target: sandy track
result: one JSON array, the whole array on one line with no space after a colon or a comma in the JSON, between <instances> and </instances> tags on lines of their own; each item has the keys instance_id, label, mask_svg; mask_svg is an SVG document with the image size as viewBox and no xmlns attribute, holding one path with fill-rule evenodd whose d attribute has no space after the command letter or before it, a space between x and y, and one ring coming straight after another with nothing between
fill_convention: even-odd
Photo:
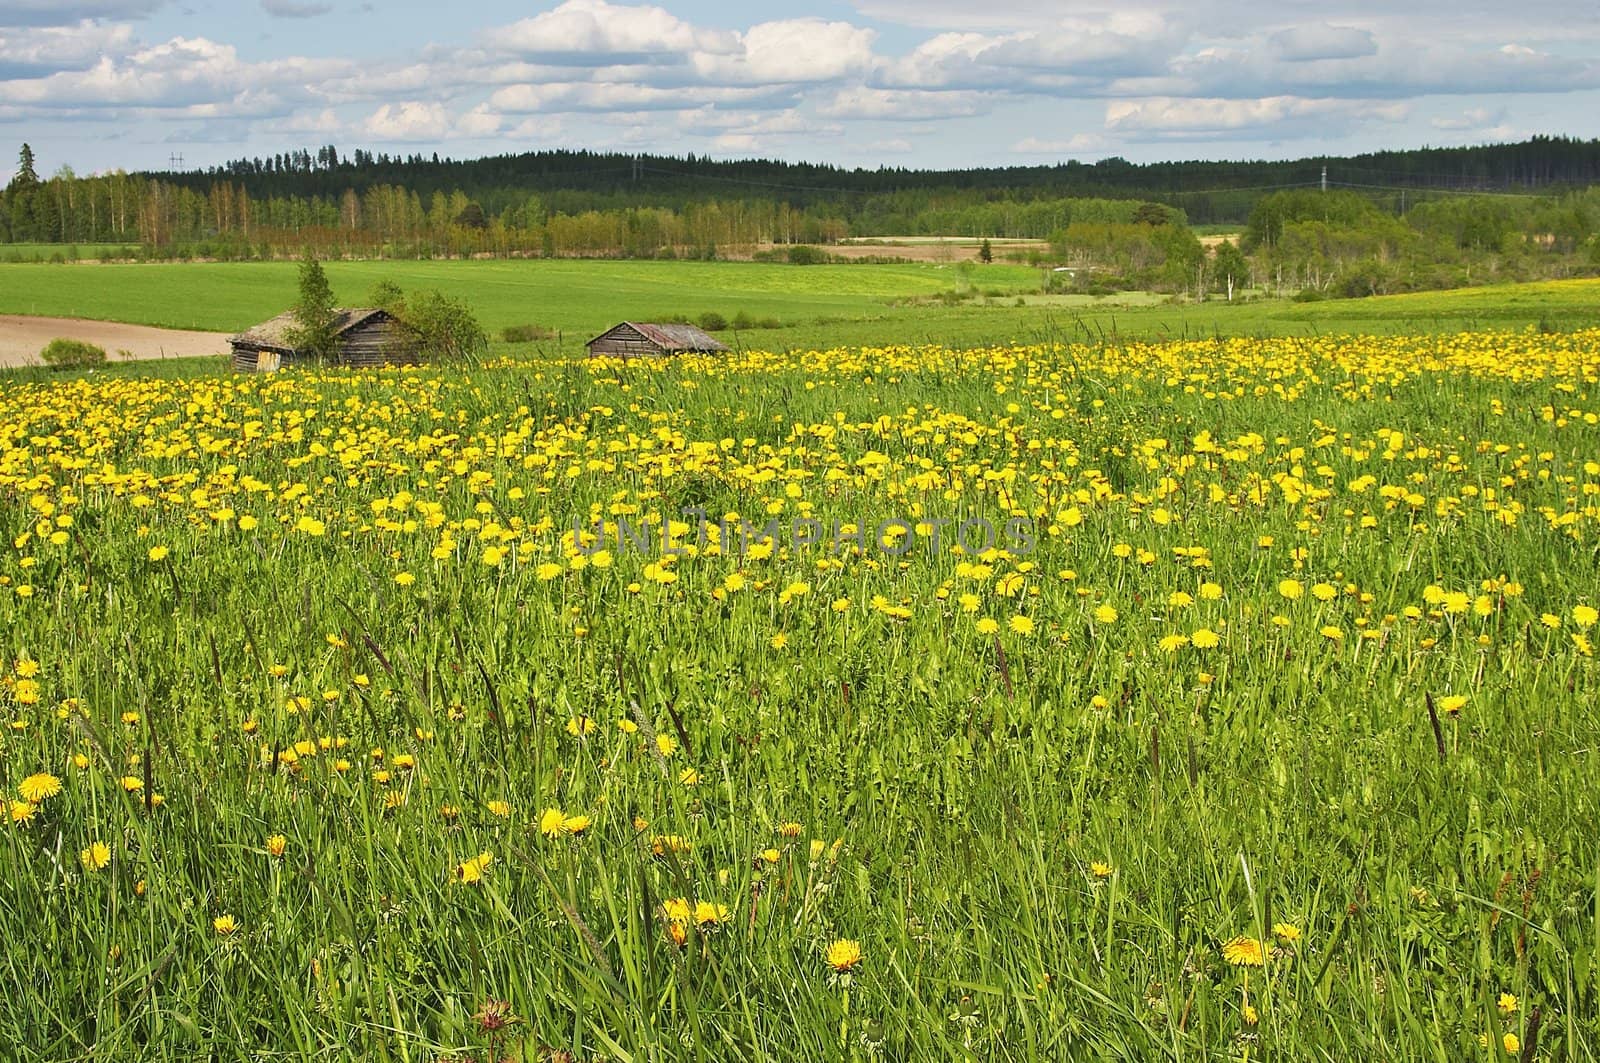
<instances>
[{"instance_id":1,"label":"sandy track","mask_svg":"<svg viewBox=\"0 0 1600 1063\"><path fill-rule=\"evenodd\" d=\"M148 359L224 354L228 352L228 334L207 332L172 330L120 323L80 319L0 315L0 369L39 364L38 352L54 338L67 338L89 342L105 348L110 362L125 358Z\"/></svg>"}]
</instances>

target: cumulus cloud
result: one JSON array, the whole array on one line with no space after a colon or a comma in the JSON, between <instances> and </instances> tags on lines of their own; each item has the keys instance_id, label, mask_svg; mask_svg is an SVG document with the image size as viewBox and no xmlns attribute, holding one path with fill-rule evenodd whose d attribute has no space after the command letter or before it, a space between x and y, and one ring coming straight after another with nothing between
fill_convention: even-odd
<instances>
[{"instance_id":1,"label":"cumulus cloud","mask_svg":"<svg viewBox=\"0 0 1600 1063\"><path fill-rule=\"evenodd\" d=\"M379 142L436 142L461 139L488 139L499 133L504 125L503 118L486 105L480 104L461 114L452 114L442 103L413 100L382 105L362 122L360 128L364 134Z\"/></svg>"},{"instance_id":2,"label":"cumulus cloud","mask_svg":"<svg viewBox=\"0 0 1600 1063\"><path fill-rule=\"evenodd\" d=\"M341 61L292 58L256 63L241 61L235 47L202 38L177 38L118 56L104 55L87 69L58 72L45 77L0 82L0 102L50 109L181 108L209 106L221 113L245 110L257 114L261 99L307 99L306 85L343 72L351 65Z\"/></svg>"},{"instance_id":3,"label":"cumulus cloud","mask_svg":"<svg viewBox=\"0 0 1600 1063\"><path fill-rule=\"evenodd\" d=\"M901 87L990 88L1054 93L1075 88L1090 92L1112 79L1162 74L1184 46L1185 36L1178 23L1135 10L1095 19L1076 17L1062 19L1046 29L1022 31L998 36L971 32L954 32L935 35L901 59L884 62L879 75L883 84Z\"/></svg>"},{"instance_id":4,"label":"cumulus cloud","mask_svg":"<svg viewBox=\"0 0 1600 1063\"><path fill-rule=\"evenodd\" d=\"M1010 149L1012 153L1023 155L1078 155L1104 153L1112 144L1104 135L1094 133L1078 133L1063 139L1054 139L1028 136L1014 143Z\"/></svg>"},{"instance_id":5,"label":"cumulus cloud","mask_svg":"<svg viewBox=\"0 0 1600 1063\"><path fill-rule=\"evenodd\" d=\"M1284 135L1297 132L1312 136L1319 128L1326 133L1332 124L1364 119L1391 122L1401 121L1410 111L1406 104L1356 100L1322 99L1281 96L1256 99L1185 98L1168 97L1110 102L1106 108L1105 126L1114 133L1172 138L1203 137L1249 130Z\"/></svg>"},{"instance_id":6,"label":"cumulus cloud","mask_svg":"<svg viewBox=\"0 0 1600 1063\"><path fill-rule=\"evenodd\" d=\"M396 104L384 104L368 117L363 125L364 131L376 140L388 142L437 141L445 139L451 128L450 116L442 104L422 101L407 101Z\"/></svg>"},{"instance_id":7,"label":"cumulus cloud","mask_svg":"<svg viewBox=\"0 0 1600 1063\"><path fill-rule=\"evenodd\" d=\"M680 62L691 53L729 51L737 47L733 34L701 30L658 6L615 5L602 0L568 0L555 8L486 35L494 47L547 63L589 66L612 63L661 63Z\"/></svg>"},{"instance_id":8,"label":"cumulus cloud","mask_svg":"<svg viewBox=\"0 0 1600 1063\"><path fill-rule=\"evenodd\" d=\"M990 100L983 94L969 91L914 91L863 87L839 90L830 99L818 106L818 113L840 119L867 120L926 121L978 115L988 108Z\"/></svg>"},{"instance_id":9,"label":"cumulus cloud","mask_svg":"<svg viewBox=\"0 0 1600 1063\"><path fill-rule=\"evenodd\" d=\"M1279 58L1293 62L1332 59L1350 59L1376 55L1378 50L1377 39L1371 31L1353 27L1335 26L1323 23L1289 27L1271 34L1268 41Z\"/></svg>"},{"instance_id":10,"label":"cumulus cloud","mask_svg":"<svg viewBox=\"0 0 1600 1063\"><path fill-rule=\"evenodd\" d=\"M712 87L691 91L630 83L571 82L567 83L509 85L490 94L488 102L497 111L520 114L547 112L673 111L690 109L708 104L736 104L746 107L776 107L792 103L792 96L773 96L764 88Z\"/></svg>"},{"instance_id":11,"label":"cumulus cloud","mask_svg":"<svg viewBox=\"0 0 1600 1063\"><path fill-rule=\"evenodd\" d=\"M102 54L127 50L133 40L132 29L125 24L103 24L84 22L72 27L0 28L0 81L42 76L64 70L80 70L93 65Z\"/></svg>"},{"instance_id":12,"label":"cumulus cloud","mask_svg":"<svg viewBox=\"0 0 1600 1063\"><path fill-rule=\"evenodd\" d=\"M458 139L550 144L572 135L663 150L805 150L856 129L845 155L926 146L905 138L944 119L994 115L995 122L965 124L990 150L1037 156L1118 153L1124 144L1207 139L1239 144L1387 126L1409 114L1418 132L1490 138L1517 123L1495 100L1600 91L1600 47L1600 7L1574 8L1570 0L1523 0L1512 13L1494 0L1423 0L1403 9L1377 0L1345 0L1335 16L1308 0L1073 0L1014 0L986 7L956 0L853 0L857 10L872 18L918 28L880 36L864 18L794 17L713 27L696 23L675 0L567 0L528 18L457 37L419 28L436 41L354 62L284 55L293 27L280 26L272 39L278 58L244 59L231 43L190 36L147 44L129 19L157 10L161 0L0 0L0 122L102 121L149 118L194 139L207 122L222 136L360 138L400 142ZM257 0L245 13L292 18L326 12L339 0ZM1073 132L1103 110L1101 132ZM1458 99L1454 112L1430 97ZM1527 124L1526 102L1511 105Z\"/></svg>"},{"instance_id":13,"label":"cumulus cloud","mask_svg":"<svg viewBox=\"0 0 1600 1063\"><path fill-rule=\"evenodd\" d=\"M694 71L706 82L728 84L786 84L827 82L863 73L872 65L874 32L843 22L830 22L819 19L796 19L762 23L737 36L738 48L728 52L697 52L691 60Z\"/></svg>"}]
</instances>

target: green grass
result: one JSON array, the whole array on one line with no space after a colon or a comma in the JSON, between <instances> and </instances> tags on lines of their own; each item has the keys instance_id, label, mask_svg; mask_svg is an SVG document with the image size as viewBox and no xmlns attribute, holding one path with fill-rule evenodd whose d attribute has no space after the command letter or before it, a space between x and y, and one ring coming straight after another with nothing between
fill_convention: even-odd
<instances>
[{"instance_id":1,"label":"green grass","mask_svg":"<svg viewBox=\"0 0 1600 1063\"><path fill-rule=\"evenodd\" d=\"M357 305L380 279L390 279L407 289L435 288L468 301L489 330L528 322L588 336L621 319L716 311L730 318L740 311L794 322L832 316L862 318L898 298L934 295L964 284L955 269L921 265L800 267L745 263L502 260L467 262L330 262L325 265L338 300ZM0 265L0 313L90 317L177 328L230 331L245 328L287 308L296 297L295 263L190 263L50 266ZM1036 272L1023 267L995 265L973 268L971 284L1010 290L1035 285Z\"/></svg>"},{"instance_id":2,"label":"green grass","mask_svg":"<svg viewBox=\"0 0 1600 1063\"><path fill-rule=\"evenodd\" d=\"M8 1060L183 1059L542 1060L547 1046L585 1060L1502 1060L1540 1015L1538 1059L1593 1063L1600 1040L1599 666L1592 655L1600 581L1600 332L1161 345L805 352L614 366L541 357L489 366L353 372L0 378L0 951L0 1043ZM706 548L670 561L609 542L609 559L563 547L572 522L682 514L778 519L785 543L769 556ZM1034 543L986 556L934 547L929 526L903 555L850 548L834 523L1017 515L1034 519ZM722 904L674 944L663 902ZM1240 937L1270 942L1263 967L1232 967L1223 946ZM864 957L847 982L829 973L826 947L858 940ZM592 818L582 835L546 836L548 809ZM519 1020L496 1038L476 1016L492 1000ZM820 547L795 542L802 515L824 522ZM493 854L481 881L461 882L464 863Z\"/></svg>"},{"instance_id":3,"label":"green grass","mask_svg":"<svg viewBox=\"0 0 1600 1063\"><path fill-rule=\"evenodd\" d=\"M0 263L38 263L87 261L97 259L104 255L119 256L137 249L138 241L127 243L96 243L74 244L40 243L0 243Z\"/></svg>"},{"instance_id":4,"label":"green grass","mask_svg":"<svg viewBox=\"0 0 1600 1063\"><path fill-rule=\"evenodd\" d=\"M1101 298L1073 295L1040 296L1041 271L1010 265L976 266L970 274L934 265L789 266L745 263L560 261L334 262L326 266L338 300L359 304L377 281L388 277L407 289L435 288L468 301L492 335L505 326L532 323L561 331L561 341L540 345L547 350L579 351L583 341L619 320L707 313L777 319L783 326L722 334L732 346L776 349L923 342L969 346L989 343L1212 336L1439 333L1486 327L1574 329L1600 323L1600 281L1578 280L1305 304L1281 300L1171 304L1165 298L1137 292ZM98 265L0 265L0 313L76 316L171 327L236 331L282 311L295 299L295 265L289 262ZM956 291L973 296L949 306L937 297Z\"/></svg>"}]
</instances>

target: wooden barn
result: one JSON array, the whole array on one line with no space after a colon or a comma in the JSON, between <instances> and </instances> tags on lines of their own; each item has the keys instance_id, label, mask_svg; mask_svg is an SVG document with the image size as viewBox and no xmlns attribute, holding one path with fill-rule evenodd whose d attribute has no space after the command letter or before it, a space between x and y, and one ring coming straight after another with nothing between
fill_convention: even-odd
<instances>
[{"instance_id":1,"label":"wooden barn","mask_svg":"<svg viewBox=\"0 0 1600 1063\"><path fill-rule=\"evenodd\" d=\"M374 308L338 308L334 327L339 347L329 364L357 367L368 367L389 364L417 364L420 360L416 335L407 326L385 310ZM308 364L316 361L314 356L291 345L289 338L297 324L293 311L287 312L231 338L233 367L237 371L270 371L297 363Z\"/></svg>"},{"instance_id":2,"label":"wooden barn","mask_svg":"<svg viewBox=\"0 0 1600 1063\"><path fill-rule=\"evenodd\" d=\"M705 353L724 352L730 349L698 328L681 324L661 324L622 322L586 343L591 356L634 357L655 357L684 353Z\"/></svg>"}]
</instances>

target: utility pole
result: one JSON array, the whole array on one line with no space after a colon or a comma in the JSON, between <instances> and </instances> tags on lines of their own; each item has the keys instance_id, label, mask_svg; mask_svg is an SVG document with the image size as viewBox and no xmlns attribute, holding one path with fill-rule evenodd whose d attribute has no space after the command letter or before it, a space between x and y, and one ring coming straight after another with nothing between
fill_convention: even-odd
<instances>
[{"instance_id":1,"label":"utility pole","mask_svg":"<svg viewBox=\"0 0 1600 1063\"><path fill-rule=\"evenodd\" d=\"M174 172L182 169L184 163L184 159L182 153L177 153L169 156L169 165Z\"/></svg>"},{"instance_id":2,"label":"utility pole","mask_svg":"<svg viewBox=\"0 0 1600 1063\"><path fill-rule=\"evenodd\" d=\"M635 184L639 181L641 168L640 157L636 154L632 160L632 179Z\"/></svg>"},{"instance_id":3,"label":"utility pole","mask_svg":"<svg viewBox=\"0 0 1600 1063\"><path fill-rule=\"evenodd\" d=\"M1327 167L1325 163L1321 168L1320 191L1325 193L1327 190L1328 175L1327 174Z\"/></svg>"}]
</instances>

